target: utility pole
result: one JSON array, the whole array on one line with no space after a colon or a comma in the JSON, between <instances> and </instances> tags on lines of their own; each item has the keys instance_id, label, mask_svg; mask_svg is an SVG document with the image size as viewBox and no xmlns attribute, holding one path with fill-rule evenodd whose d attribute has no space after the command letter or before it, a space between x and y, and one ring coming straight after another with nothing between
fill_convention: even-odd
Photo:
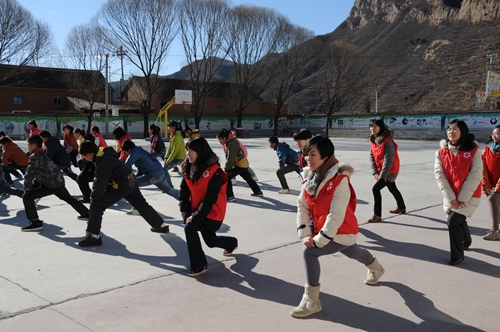
<instances>
[{"instance_id":1,"label":"utility pole","mask_svg":"<svg viewBox=\"0 0 500 332\"><path fill-rule=\"evenodd\" d=\"M120 86L119 97L121 101L121 94L124 89L124 73L123 58L127 53L128 52L124 51L122 46L120 46L120 47L117 51L116 55L120 57L121 63L121 73Z\"/></svg>"},{"instance_id":2,"label":"utility pole","mask_svg":"<svg viewBox=\"0 0 500 332\"><path fill-rule=\"evenodd\" d=\"M495 54L487 54L486 56L489 60L488 69L487 67L486 84L486 90L485 88L486 96L486 109L490 108L489 107L490 97L489 87L490 73L491 69L492 71L494 59L495 58L499 55Z\"/></svg>"},{"instance_id":3,"label":"utility pole","mask_svg":"<svg viewBox=\"0 0 500 332\"><path fill-rule=\"evenodd\" d=\"M105 132L106 138L109 138L109 127L108 123L109 123L108 100L108 64L109 54L105 54L105 64L106 68L105 73Z\"/></svg>"},{"instance_id":4,"label":"utility pole","mask_svg":"<svg viewBox=\"0 0 500 332\"><path fill-rule=\"evenodd\" d=\"M376 94L375 98L376 96L375 103L375 110L377 114L378 112L378 80L376 80Z\"/></svg>"}]
</instances>

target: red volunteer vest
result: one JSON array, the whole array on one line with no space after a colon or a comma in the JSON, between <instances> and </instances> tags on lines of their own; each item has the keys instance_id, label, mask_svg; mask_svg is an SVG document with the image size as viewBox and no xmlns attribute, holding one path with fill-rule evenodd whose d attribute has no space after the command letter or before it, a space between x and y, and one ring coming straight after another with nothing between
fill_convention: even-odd
<instances>
[{"instance_id":1,"label":"red volunteer vest","mask_svg":"<svg viewBox=\"0 0 500 332\"><path fill-rule=\"evenodd\" d=\"M384 159L385 149L385 145L389 139L394 143L394 157L389 174L399 173L400 165L399 155L397 150L398 146L395 142L392 137L388 137L388 138L384 140L381 144L377 144L370 142L371 147L371 151L376 165L378 174L380 174L383 165Z\"/></svg>"},{"instance_id":2,"label":"red volunteer vest","mask_svg":"<svg viewBox=\"0 0 500 332\"><path fill-rule=\"evenodd\" d=\"M445 176L457 197L459 196L461 187L466 179L470 171L474 154L479 147L477 146L470 151L458 151L456 156L448 149L440 147L439 152ZM478 198L481 197L481 184L480 182L472 197Z\"/></svg>"},{"instance_id":3,"label":"red volunteer vest","mask_svg":"<svg viewBox=\"0 0 500 332\"><path fill-rule=\"evenodd\" d=\"M198 180L194 182L184 173L184 178L191 194L191 212L197 212L207 192L207 188L210 181L213 176L218 169L221 169L218 164L213 164L206 169ZM209 213L206 217L213 220L222 222L225 216L227 203L226 195L227 181L228 181L226 173L222 171L223 184L218 194L218 198L216 202Z\"/></svg>"},{"instance_id":4,"label":"red volunteer vest","mask_svg":"<svg viewBox=\"0 0 500 332\"><path fill-rule=\"evenodd\" d=\"M494 186L497 184L500 178L500 154L495 154L487 145L486 147L483 151L483 158L488 175L490 183Z\"/></svg>"},{"instance_id":5,"label":"red volunteer vest","mask_svg":"<svg viewBox=\"0 0 500 332\"><path fill-rule=\"evenodd\" d=\"M337 231L337 234L358 234L358 222L355 215L356 205L356 195L354 190L347 175L336 175L328 181L317 195L316 199L312 198L310 194L303 188L306 200L310 208L310 216L313 221L314 227L314 235L318 234L324 225L326 218L329 213L331 200L336 189L345 176L348 180L349 188L351 193L351 197L347 206L344 221Z\"/></svg>"}]
</instances>

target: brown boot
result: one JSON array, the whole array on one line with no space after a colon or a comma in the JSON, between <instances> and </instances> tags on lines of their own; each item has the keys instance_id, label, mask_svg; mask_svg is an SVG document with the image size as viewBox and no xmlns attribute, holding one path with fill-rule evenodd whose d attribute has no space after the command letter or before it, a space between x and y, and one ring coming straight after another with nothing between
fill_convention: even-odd
<instances>
[{"instance_id":1,"label":"brown boot","mask_svg":"<svg viewBox=\"0 0 500 332\"><path fill-rule=\"evenodd\" d=\"M400 209L398 206L396 209L388 211L392 214L404 214L406 213L406 209Z\"/></svg>"},{"instance_id":2,"label":"brown boot","mask_svg":"<svg viewBox=\"0 0 500 332\"><path fill-rule=\"evenodd\" d=\"M374 223L378 222L382 220L381 216L379 216L375 214L367 221L370 223Z\"/></svg>"}]
</instances>

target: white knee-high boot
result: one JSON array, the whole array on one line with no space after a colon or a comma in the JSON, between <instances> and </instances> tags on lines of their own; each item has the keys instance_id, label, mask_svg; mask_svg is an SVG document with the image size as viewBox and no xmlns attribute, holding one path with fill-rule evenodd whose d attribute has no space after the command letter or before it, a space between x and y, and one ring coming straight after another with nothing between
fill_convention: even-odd
<instances>
[{"instance_id":1,"label":"white knee-high boot","mask_svg":"<svg viewBox=\"0 0 500 332\"><path fill-rule=\"evenodd\" d=\"M304 294L300 303L299 306L294 309L290 312L291 316L299 318L306 317L319 312L323 310L319 299L320 285L316 286L312 286L305 284Z\"/></svg>"},{"instance_id":2,"label":"white knee-high boot","mask_svg":"<svg viewBox=\"0 0 500 332\"><path fill-rule=\"evenodd\" d=\"M367 277L364 282L364 283L369 285L373 285L377 284L380 278L384 273L385 271L381 264L378 261L376 257L373 258L375 258L373 262L371 264L365 265L368 268Z\"/></svg>"}]
</instances>

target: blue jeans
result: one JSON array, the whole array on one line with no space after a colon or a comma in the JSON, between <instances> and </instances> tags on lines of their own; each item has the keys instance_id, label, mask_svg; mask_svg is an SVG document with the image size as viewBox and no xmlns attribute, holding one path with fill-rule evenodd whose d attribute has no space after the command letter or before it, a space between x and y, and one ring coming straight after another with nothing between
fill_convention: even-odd
<instances>
[{"instance_id":1,"label":"blue jeans","mask_svg":"<svg viewBox=\"0 0 500 332\"><path fill-rule=\"evenodd\" d=\"M5 180L1 180L3 181L0 181L0 192L3 192L11 195L15 195L19 197L22 197L24 193L24 191L19 189L10 187Z\"/></svg>"},{"instance_id":2,"label":"blue jeans","mask_svg":"<svg viewBox=\"0 0 500 332\"><path fill-rule=\"evenodd\" d=\"M155 185L159 188L164 192L177 200L179 200L179 195L180 191L170 186L164 178L163 174L155 176L147 175L149 174L145 174L143 175L137 176L137 180L140 188L141 187L151 185Z\"/></svg>"},{"instance_id":3,"label":"blue jeans","mask_svg":"<svg viewBox=\"0 0 500 332\"><path fill-rule=\"evenodd\" d=\"M169 174L169 170L181 164L184 160L185 159L175 159L167 165L163 167L164 171L165 179L170 186L171 187L173 188L173 183L172 185L171 179Z\"/></svg>"}]
</instances>

